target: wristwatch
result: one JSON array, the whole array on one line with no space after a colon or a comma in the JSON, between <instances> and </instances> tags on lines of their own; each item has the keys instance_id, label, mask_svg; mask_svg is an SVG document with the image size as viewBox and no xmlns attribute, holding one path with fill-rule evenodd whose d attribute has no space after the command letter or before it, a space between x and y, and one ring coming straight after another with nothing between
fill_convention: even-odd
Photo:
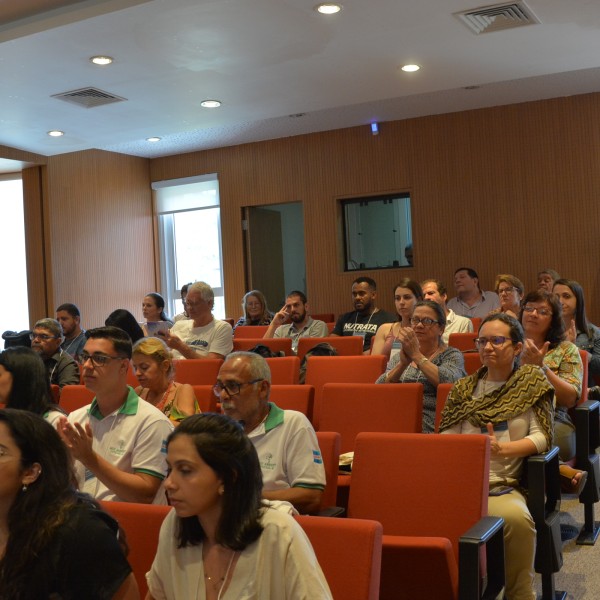
<instances>
[{"instance_id":1,"label":"wristwatch","mask_svg":"<svg viewBox=\"0 0 600 600\"><path fill-rule=\"evenodd\" d=\"M541 368L545 375L550 369L550 367L548 365L544 364L543 364Z\"/></svg>"}]
</instances>

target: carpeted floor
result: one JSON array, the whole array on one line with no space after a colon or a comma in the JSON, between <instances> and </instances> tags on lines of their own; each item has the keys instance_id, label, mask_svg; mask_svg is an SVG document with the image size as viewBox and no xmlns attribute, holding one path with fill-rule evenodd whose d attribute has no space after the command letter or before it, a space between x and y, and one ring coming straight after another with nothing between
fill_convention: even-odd
<instances>
[{"instance_id":1,"label":"carpeted floor","mask_svg":"<svg viewBox=\"0 0 600 600\"><path fill-rule=\"evenodd\" d=\"M588 546L576 545L576 536L563 542L563 566L560 572L555 575L555 584L556 590L566 591L568 600L600 600L600 536L594 546ZM583 505L573 496L563 495L561 505L561 525L576 528L577 532L581 529L584 521ZM536 576L538 598L541 598L541 582L540 577ZM599 509L597 505L595 517L596 521L600 520Z\"/></svg>"}]
</instances>

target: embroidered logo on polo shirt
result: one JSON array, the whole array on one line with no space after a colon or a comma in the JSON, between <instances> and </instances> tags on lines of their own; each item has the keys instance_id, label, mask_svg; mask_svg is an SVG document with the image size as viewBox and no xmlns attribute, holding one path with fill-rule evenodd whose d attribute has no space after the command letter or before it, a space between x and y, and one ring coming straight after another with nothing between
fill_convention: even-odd
<instances>
[{"instance_id":1,"label":"embroidered logo on polo shirt","mask_svg":"<svg viewBox=\"0 0 600 600\"><path fill-rule=\"evenodd\" d=\"M124 440L120 440L119 442L119 446L110 446L109 448L109 452L114 455L117 456L123 456L126 452L126 450L124 446L125 444Z\"/></svg>"},{"instance_id":2,"label":"embroidered logo on polo shirt","mask_svg":"<svg viewBox=\"0 0 600 600\"><path fill-rule=\"evenodd\" d=\"M275 469L276 465L275 463L271 462L273 455L269 453L265 455L264 460L260 461L260 463L261 469L265 470L269 470L271 471Z\"/></svg>"},{"instance_id":3,"label":"embroidered logo on polo shirt","mask_svg":"<svg viewBox=\"0 0 600 600\"><path fill-rule=\"evenodd\" d=\"M319 464L323 464L323 462L320 450L313 450L313 459L314 463Z\"/></svg>"}]
</instances>

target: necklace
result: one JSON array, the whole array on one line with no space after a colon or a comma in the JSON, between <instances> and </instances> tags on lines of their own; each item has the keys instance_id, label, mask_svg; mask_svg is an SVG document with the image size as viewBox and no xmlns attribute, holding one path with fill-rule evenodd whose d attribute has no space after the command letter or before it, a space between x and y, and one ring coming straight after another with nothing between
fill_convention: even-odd
<instances>
[{"instance_id":1,"label":"necklace","mask_svg":"<svg viewBox=\"0 0 600 600\"><path fill-rule=\"evenodd\" d=\"M205 572L204 576L208 583L209 582L215 592L217 592L217 600L221 600L221 594L228 577L235 557L238 552L233 550L226 570L223 576L217 579L211 576Z\"/></svg>"},{"instance_id":2,"label":"necklace","mask_svg":"<svg viewBox=\"0 0 600 600\"><path fill-rule=\"evenodd\" d=\"M83 331L81 331L69 344L64 350L68 354L70 349L85 332Z\"/></svg>"}]
</instances>

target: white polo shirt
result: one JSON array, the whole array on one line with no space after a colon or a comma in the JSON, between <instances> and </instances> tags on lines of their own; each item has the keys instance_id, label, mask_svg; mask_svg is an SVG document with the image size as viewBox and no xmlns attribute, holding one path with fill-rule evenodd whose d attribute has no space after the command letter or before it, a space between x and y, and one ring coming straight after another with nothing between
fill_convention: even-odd
<instances>
[{"instance_id":1,"label":"white polo shirt","mask_svg":"<svg viewBox=\"0 0 600 600\"><path fill-rule=\"evenodd\" d=\"M269 401L270 411L266 420L249 433L249 437L256 449L263 476L263 490L270 491L299 487L323 490L325 486L325 473L321 454L315 432L305 415L297 411L283 410Z\"/></svg>"},{"instance_id":2,"label":"white polo shirt","mask_svg":"<svg viewBox=\"0 0 600 600\"><path fill-rule=\"evenodd\" d=\"M93 436L92 448L101 456L111 464L128 473L145 473L163 480L167 474L166 455L166 439L173 430L173 426L167 417L154 406L138 397L133 388L128 386L128 397L122 406L109 415L102 417L95 397L91 404L70 413L68 419L70 423L78 422L84 427L89 422ZM75 468L79 489L99 500L108 500L123 501L80 462L75 460ZM167 504L165 492L162 484L154 500L153 504Z\"/></svg>"}]
</instances>

